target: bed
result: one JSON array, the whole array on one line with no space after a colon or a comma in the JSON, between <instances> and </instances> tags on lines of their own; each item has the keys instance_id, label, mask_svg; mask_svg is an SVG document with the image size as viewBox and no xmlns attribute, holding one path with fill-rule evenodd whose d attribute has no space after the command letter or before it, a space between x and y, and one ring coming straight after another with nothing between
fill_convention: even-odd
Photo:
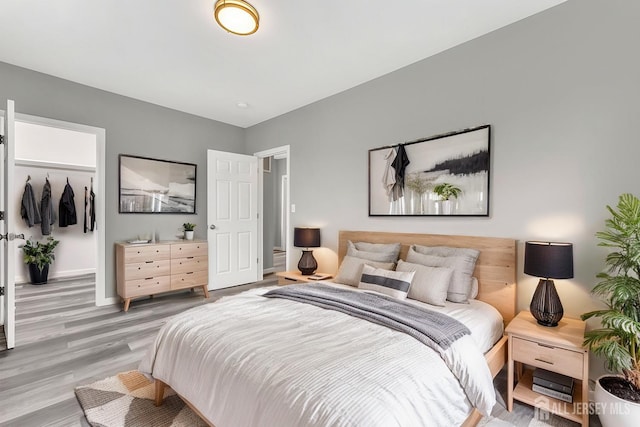
<instances>
[{"instance_id":1,"label":"bed","mask_svg":"<svg viewBox=\"0 0 640 427\"><path fill-rule=\"evenodd\" d=\"M469 379L470 373L486 369L491 377L496 375L507 361L506 338L500 334L475 357L466 351L459 351L471 366L461 374L430 366L444 363L438 354L407 335L339 313L335 315L314 306L281 299L271 299L266 305L260 290L253 290L178 316L179 320L169 322L158 335L153 349L140 365L140 370L156 379L156 404L162 404L166 385L176 391L209 425L221 427L244 425L300 425L303 418L303 425L418 425L415 420L429 420L431 424L448 425L452 422L466 426L475 425L483 415L477 408L485 406L488 399L483 394L474 392L484 380ZM473 274L478 280L478 294L471 306L486 306L499 313L504 324L515 316L516 241L502 238L379 232L340 231L338 257L341 262L346 256L348 242L401 243L400 259L405 259L411 245L475 248L480 252ZM464 338L454 344L462 349L470 339ZM454 304L452 310L463 312L462 304ZM453 365L458 368L464 363L455 361ZM214 320L204 323L206 316ZM421 406L428 399L429 405Z\"/></svg>"}]
</instances>

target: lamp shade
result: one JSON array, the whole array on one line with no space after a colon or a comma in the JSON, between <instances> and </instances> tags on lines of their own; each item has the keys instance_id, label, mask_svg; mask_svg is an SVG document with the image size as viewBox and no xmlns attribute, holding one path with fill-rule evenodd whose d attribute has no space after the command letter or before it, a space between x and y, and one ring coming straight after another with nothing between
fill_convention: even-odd
<instances>
[{"instance_id":1,"label":"lamp shade","mask_svg":"<svg viewBox=\"0 0 640 427\"><path fill-rule=\"evenodd\" d=\"M551 279L568 279L574 277L573 260L573 247L571 243L564 243L544 242L530 241L525 243L524 268L524 273L535 277Z\"/></svg>"},{"instance_id":2,"label":"lamp shade","mask_svg":"<svg viewBox=\"0 0 640 427\"><path fill-rule=\"evenodd\" d=\"M314 247L320 247L320 228L294 228L294 246L307 248Z\"/></svg>"}]
</instances>

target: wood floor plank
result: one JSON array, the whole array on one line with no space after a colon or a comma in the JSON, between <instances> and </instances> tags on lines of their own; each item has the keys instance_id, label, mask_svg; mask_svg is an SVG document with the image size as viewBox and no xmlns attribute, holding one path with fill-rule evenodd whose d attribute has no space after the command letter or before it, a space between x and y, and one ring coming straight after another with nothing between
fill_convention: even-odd
<instances>
[{"instance_id":1,"label":"wood floor plank","mask_svg":"<svg viewBox=\"0 0 640 427\"><path fill-rule=\"evenodd\" d=\"M123 312L121 305L94 307L95 276L89 275L78 278L69 278L52 281L45 285L36 286L25 284L16 286L16 348L0 352L0 426L88 426L74 394L74 388L126 371L135 369L151 344L161 326L172 316L195 306L212 302L223 296L234 294L254 287L274 285L277 281L274 275L267 276L265 281L229 289L212 291L210 299L204 299L201 292L179 292L133 301L129 312Z\"/></svg>"}]
</instances>

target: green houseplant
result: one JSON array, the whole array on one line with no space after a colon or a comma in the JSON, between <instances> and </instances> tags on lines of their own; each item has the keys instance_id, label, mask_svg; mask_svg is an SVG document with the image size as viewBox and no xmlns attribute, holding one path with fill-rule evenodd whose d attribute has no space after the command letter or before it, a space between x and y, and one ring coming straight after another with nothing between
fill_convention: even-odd
<instances>
[{"instance_id":1,"label":"green houseplant","mask_svg":"<svg viewBox=\"0 0 640 427\"><path fill-rule=\"evenodd\" d=\"M23 251L23 258L24 262L29 268L30 279L32 284L46 284L48 279L48 274L49 266L55 259L54 250L60 242L49 235L45 242L34 241L31 239L27 240L22 247Z\"/></svg>"},{"instance_id":2,"label":"green houseplant","mask_svg":"<svg viewBox=\"0 0 640 427\"><path fill-rule=\"evenodd\" d=\"M599 386L611 394L627 401L640 403L640 211L640 200L632 194L621 194L616 208L607 207L611 217L605 221L606 230L595 234L601 242L597 245L611 249L605 260L606 270L596 275L600 280L591 293L602 298L608 308L583 313L582 319L599 318L603 326L585 333L584 345L597 355L603 357L609 370L622 376L605 376L600 378L596 387L596 401L598 401ZM602 422L606 426L610 422L603 419L603 414L599 414ZM626 404L629 409L636 405L640 411L640 405ZM617 419L613 423L620 425L621 420ZM638 418L630 417L635 422Z\"/></svg>"},{"instance_id":3,"label":"green houseplant","mask_svg":"<svg viewBox=\"0 0 640 427\"><path fill-rule=\"evenodd\" d=\"M196 226L195 224L187 222L183 224L184 236L186 240L193 240L194 234L194 230Z\"/></svg>"},{"instance_id":4,"label":"green houseplant","mask_svg":"<svg viewBox=\"0 0 640 427\"><path fill-rule=\"evenodd\" d=\"M462 189L450 183L442 183L437 185L433 188L433 192L438 195L440 199L440 203L442 208L440 213L445 214L451 214L453 211L453 206L450 198L457 198L462 193Z\"/></svg>"}]
</instances>

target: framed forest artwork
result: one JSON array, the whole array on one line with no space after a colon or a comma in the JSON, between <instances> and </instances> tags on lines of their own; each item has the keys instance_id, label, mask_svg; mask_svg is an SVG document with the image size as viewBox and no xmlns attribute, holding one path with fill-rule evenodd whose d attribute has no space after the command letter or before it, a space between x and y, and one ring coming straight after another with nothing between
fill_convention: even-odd
<instances>
[{"instance_id":1,"label":"framed forest artwork","mask_svg":"<svg viewBox=\"0 0 640 427\"><path fill-rule=\"evenodd\" d=\"M400 144L369 150L369 216L489 216L490 162L490 124Z\"/></svg>"}]
</instances>

